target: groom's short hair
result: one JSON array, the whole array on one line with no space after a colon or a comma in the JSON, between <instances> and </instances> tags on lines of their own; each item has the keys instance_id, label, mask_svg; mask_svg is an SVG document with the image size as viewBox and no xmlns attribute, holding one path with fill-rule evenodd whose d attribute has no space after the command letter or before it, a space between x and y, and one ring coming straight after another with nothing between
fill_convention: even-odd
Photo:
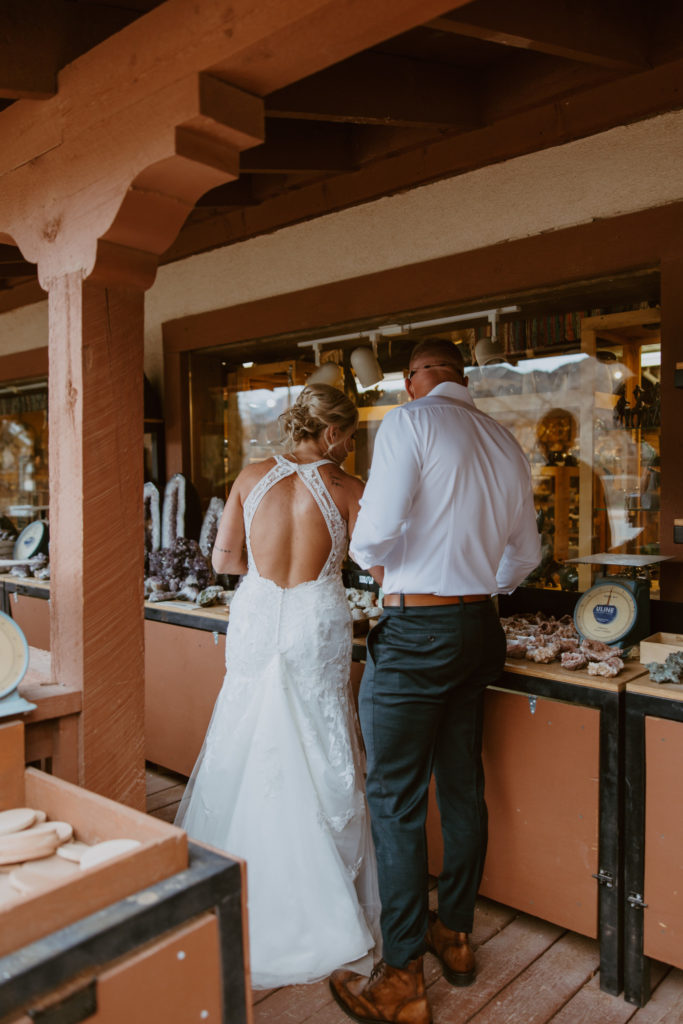
<instances>
[{"instance_id":1,"label":"groom's short hair","mask_svg":"<svg viewBox=\"0 0 683 1024\"><path fill-rule=\"evenodd\" d=\"M459 347L447 339L435 337L427 337L420 340L413 348L410 355L409 366L412 366L416 359L425 355L438 358L451 363L463 374L465 366L463 356Z\"/></svg>"}]
</instances>

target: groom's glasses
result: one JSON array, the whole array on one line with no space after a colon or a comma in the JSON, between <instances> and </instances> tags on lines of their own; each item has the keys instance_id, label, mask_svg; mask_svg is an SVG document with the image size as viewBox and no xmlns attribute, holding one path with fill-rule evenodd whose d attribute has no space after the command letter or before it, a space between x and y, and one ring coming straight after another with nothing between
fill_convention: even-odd
<instances>
[{"instance_id":1,"label":"groom's glasses","mask_svg":"<svg viewBox=\"0 0 683 1024\"><path fill-rule=\"evenodd\" d=\"M455 369L458 369L455 364L446 362L447 363L433 364L427 364L421 367L418 367L410 371L407 375L406 379L410 381L416 373L425 370L436 368L451 367Z\"/></svg>"}]
</instances>

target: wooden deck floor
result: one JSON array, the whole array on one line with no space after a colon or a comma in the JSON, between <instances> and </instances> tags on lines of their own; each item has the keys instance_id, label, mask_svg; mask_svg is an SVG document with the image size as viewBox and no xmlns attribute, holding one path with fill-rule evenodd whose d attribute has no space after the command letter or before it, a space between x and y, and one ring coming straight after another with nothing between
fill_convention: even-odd
<instances>
[{"instance_id":1,"label":"wooden deck floor","mask_svg":"<svg viewBox=\"0 0 683 1024\"><path fill-rule=\"evenodd\" d=\"M477 902L472 940L476 950L478 974L474 986L456 990L444 980L438 959L427 953L424 967L435 1024L628 1024L683 1024L683 972L658 963L653 966L653 996L641 1009L600 991L598 942L486 899ZM326 982L254 992L254 1024L348 1024L348 1019L333 1000ZM185 779L149 765L147 773L147 811L154 816L172 822L185 787Z\"/></svg>"}]
</instances>

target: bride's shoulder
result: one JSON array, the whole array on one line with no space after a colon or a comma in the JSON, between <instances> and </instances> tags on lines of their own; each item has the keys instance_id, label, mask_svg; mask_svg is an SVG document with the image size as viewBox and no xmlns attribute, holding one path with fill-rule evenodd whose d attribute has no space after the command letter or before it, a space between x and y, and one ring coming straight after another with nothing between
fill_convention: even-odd
<instances>
[{"instance_id":1,"label":"bride's shoulder","mask_svg":"<svg viewBox=\"0 0 683 1024\"><path fill-rule=\"evenodd\" d=\"M259 481L263 477L273 468L276 463L275 459L271 457L259 462L248 465L242 469L236 478L234 485L243 496L247 494Z\"/></svg>"},{"instance_id":2,"label":"bride's shoulder","mask_svg":"<svg viewBox=\"0 0 683 1024\"><path fill-rule=\"evenodd\" d=\"M347 493L350 497L359 498L362 494L364 487L363 481L356 477L346 472L334 463L328 463L323 467L328 484L333 487L341 489Z\"/></svg>"}]
</instances>

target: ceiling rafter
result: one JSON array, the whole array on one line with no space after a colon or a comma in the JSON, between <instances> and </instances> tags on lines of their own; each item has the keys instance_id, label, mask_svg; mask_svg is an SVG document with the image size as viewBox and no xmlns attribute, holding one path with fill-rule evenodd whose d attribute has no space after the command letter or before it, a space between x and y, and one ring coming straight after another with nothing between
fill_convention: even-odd
<instances>
[{"instance_id":1,"label":"ceiling rafter","mask_svg":"<svg viewBox=\"0 0 683 1024\"><path fill-rule=\"evenodd\" d=\"M98 125L102 110L117 118L145 76L159 76L159 97L165 94L164 62L154 56L172 12L184 7L186 37L196 40L192 48L180 45L174 57L181 65L192 51L207 54L208 79L265 99L265 141L242 153L239 178L202 195L163 262L419 184L645 116L680 107L680 67L683 63L683 6L671 0L459 0L316 0L329 29L324 48L306 45L313 0L274 0L255 8L249 0L234 0L229 16L211 0L0 0L0 110L21 97L60 96L51 109L49 101L5 112L7 148L17 169L64 144L59 119L47 114L68 98L75 75L90 74L92 93L80 124L83 133ZM36 272L14 246L0 247L0 298ZM226 43L222 33L233 15L241 30ZM13 242L14 234L0 234L0 242ZM222 160L220 138L212 157ZM269 24L265 49L259 34ZM121 47L108 37L120 31Z\"/></svg>"},{"instance_id":2,"label":"ceiling rafter","mask_svg":"<svg viewBox=\"0 0 683 1024\"><path fill-rule=\"evenodd\" d=\"M591 0L531 0L512 4L507 0L475 0L454 13L449 13L427 22L424 27L511 47L536 51L558 57L620 71L640 70L647 66L646 55L643 51L643 31L638 19L639 6L627 0L601 0L600 4Z\"/></svg>"},{"instance_id":3,"label":"ceiling rafter","mask_svg":"<svg viewBox=\"0 0 683 1024\"><path fill-rule=\"evenodd\" d=\"M460 69L375 51L367 51L267 96L266 112L269 117L329 121L380 126L470 128L478 122L476 99L470 76Z\"/></svg>"},{"instance_id":4,"label":"ceiling rafter","mask_svg":"<svg viewBox=\"0 0 683 1024\"><path fill-rule=\"evenodd\" d=\"M493 123L516 113L539 106L540 98L545 102L558 102L568 97L624 77L613 70L596 66L563 61L559 63L549 56L539 53L525 54L519 52L511 55L504 67L495 67L482 78L482 102L483 118L486 123Z\"/></svg>"},{"instance_id":5,"label":"ceiling rafter","mask_svg":"<svg viewBox=\"0 0 683 1024\"><path fill-rule=\"evenodd\" d=\"M58 71L71 61L117 31L132 20L133 14L112 5L87 4L87 17L79 5L68 0L3 0L0 39L0 99L46 99L56 93Z\"/></svg>"},{"instance_id":6,"label":"ceiling rafter","mask_svg":"<svg viewBox=\"0 0 683 1024\"><path fill-rule=\"evenodd\" d=\"M321 171L339 173L351 170L356 166L349 130L346 125L310 124L303 122L286 123L276 121L268 125L265 143L241 154L239 171L262 174L286 174Z\"/></svg>"}]
</instances>

